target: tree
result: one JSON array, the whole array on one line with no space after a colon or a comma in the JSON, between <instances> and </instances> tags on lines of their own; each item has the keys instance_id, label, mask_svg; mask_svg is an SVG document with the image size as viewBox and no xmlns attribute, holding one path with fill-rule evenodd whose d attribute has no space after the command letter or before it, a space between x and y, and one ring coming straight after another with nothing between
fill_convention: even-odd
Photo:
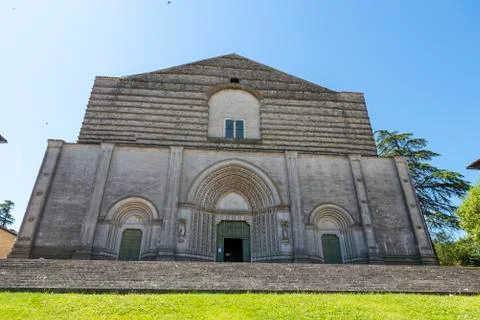
<instances>
[{"instance_id":1,"label":"tree","mask_svg":"<svg viewBox=\"0 0 480 320\"><path fill-rule=\"evenodd\" d=\"M458 240L452 236L445 233L440 233L436 235L434 243L438 259L442 265L480 266L480 182L475 186L471 187L457 210L457 214L459 218L460 226L468 233Z\"/></svg>"},{"instance_id":2,"label":"tree","mask_svg":"<svg viewBox=\"0 0 480 320\"><path fill-rule=\"evenodd\" d=\"M469 190L467 195L459 207L457 213L460 218L460 225L464 230L468 232L471 237L476 241L480 242L480 182L479 182Z\"/></svg>"},{"instance_id":3,"label":"tree","mask_svg":"<svg viewBox=\"0 0 480 320\"><path fill-rule=\"evenodd\" d=\"M13 202L9 200L6 200L2 203L0 203L0 226L6 227L7 226L12 224L15 220L11 214L10 213L14 206Z\"/></svg>"},{"instance_id":4,"label":"tree","mask_svg":"<svg viewBox=\"0 0 480 320\"><path fill-rule=\"evenodd\" d=\"M452 237L441 232L435 236L434 242L435 250L438 258L441 265L451 265L474 266L480 266L480 242L475 240L469 235L459 239L455 240Z\"/></svg>"},{"instance_id":5,"label":"tree","mask_svg":"<svg viewBox=\"0 0 480 320\"><path fill-rule=\"evenodd\" d=\"M388 157L401 156L406 158L409 166L410 172L420 205L423 214L431 232L434 232L446 229L459 229L459 220L455 213L456 207L452 202L452 198L464 196L470 186L460 173L438 168L427 162L440 155L426 148L428 141L422 138L415 138L412 133L400 133L396 131L379 130L375 132L375 138L377 145L377 152L380 157Z\"/></svg>"}]
</instances>

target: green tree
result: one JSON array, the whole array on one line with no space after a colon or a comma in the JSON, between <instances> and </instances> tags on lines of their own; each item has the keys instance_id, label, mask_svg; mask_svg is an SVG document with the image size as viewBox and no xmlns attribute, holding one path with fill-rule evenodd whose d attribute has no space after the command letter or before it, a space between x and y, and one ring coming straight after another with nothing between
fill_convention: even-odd
<instances>
[{"instance_id":1,"label":"green tree","mask_svg":"<svg viewBox=\"0 0 480 320\"><path fill-rule=\"evenodd\" d=\"M455 213L456 207L452 202L452 198L464 196L470 186L460 173L438 168L429 163L434 158L440 155L439 154L427 149L427 140L420 138L415 138L412 133L400 133L396 131L380 130L375 132L375 138L377 145L377 152L380 157L388 157L401 156L407 159L413 183L423 214L431 232L435 233L444 229L459 229L459 220Z\"/></svg>"},{"instance_id":2,"label":"green tree","mask_svg":"<svg viewBox=\"0 0 480 320\"><path fill-rule=\"evenodd\" d=\"M457 211L457 213L460 218L460 225L475 241L480 242L480 181L475 186L471 187L462 203L460 205Z\"/></svg>"},{"instance_id":3,"label":"green tree","mask_svg":"<svg viewBox=\"0 0 480 320\"><path fill-rule=\"evenodd\" d=\"M7 227L5 226L12 225L15 220L11 214L10 213L14 206L13 202L9 200L6 200L2 203L0 203L0 226Z\"/></svg>"},{"instance_id":4,"label":"green tree","mask_svg":"<svg viewBox=\"0 0 480 320\"><path fill-rule=\"evenodd\" d=\"M480 266L480 182L470 189L457 210L457 214L459 218L460 226L468 233L459 239L442 232L436 235L434 243L438 259L442 265Z\"/></svg>"},{"instance_id":5,"label":"green tree","mask_svg":"<svg viewBox=\"0 0 480 320\"><path fill-rule=\"evenodd\" d=\"M480 266L480 242L475 240L469 235L466 236L460 239L454 240L452 236L442 237L437 234L434 240L434 244L436 253L441 265L451 265L474 266Z\"/></svg>"}]
</instances>

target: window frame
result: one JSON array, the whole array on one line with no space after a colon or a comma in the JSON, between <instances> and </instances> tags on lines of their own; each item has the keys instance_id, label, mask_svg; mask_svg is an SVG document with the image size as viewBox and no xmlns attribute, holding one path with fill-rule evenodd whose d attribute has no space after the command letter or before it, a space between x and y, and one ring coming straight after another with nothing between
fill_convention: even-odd
<instances>
[{"instance_id":1,"label":"window frame","mask_svg":"<svg viewBox=\"0 0 480 320\"><path fill-rule=\"evenodd\" d=\"M228 140L245 140L247 135L246 124L246 123L245 119L224 118L224 124L223 128L224 138ZM233 123L233 139L227 138L226 136L227 120L231 120ZM243 136L242 138L238 138L236 134L236 122L238 121L242 121L243 125Z\"/></svg>"}]
</instances>

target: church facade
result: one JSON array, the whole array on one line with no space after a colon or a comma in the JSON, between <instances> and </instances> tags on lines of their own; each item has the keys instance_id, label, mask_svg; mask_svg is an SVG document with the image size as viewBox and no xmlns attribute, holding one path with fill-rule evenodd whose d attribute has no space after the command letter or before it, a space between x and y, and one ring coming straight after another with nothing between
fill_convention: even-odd
<instances>
[{"instance_id":1,"label":"church facade","mask_svg":"<svg viewBox=\"0 0 480 320\"><path fill-rule=\"evenodd\" d=\"M189 260L208 261L432 264L437 262L410 178L406 160L402 158L378 158L363 94L330 90L235 54L230 54L154 72L123 77L96 77L77 144L50 139L11 258L40 258L147 260Z\"/></svg>"}]
</instances>

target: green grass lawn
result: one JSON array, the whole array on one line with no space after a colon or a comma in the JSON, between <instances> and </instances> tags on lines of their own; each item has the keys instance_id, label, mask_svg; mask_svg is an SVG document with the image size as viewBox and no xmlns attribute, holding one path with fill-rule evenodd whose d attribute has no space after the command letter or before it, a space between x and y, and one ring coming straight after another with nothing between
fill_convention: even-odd
<instances>
[{"instance_id":1,"label":"green grass lawn","mask_svg":"<svg viewBox=\"0 0 480 320\"><path fill-rule=\"evenodd\" d=\"M402 294L156 294L131 294L127 295L105 294L92 295L88 294L17 293L2 292L0 296L0 319L231 319L383 319L480 319L480 296L445 296Z\"/></svg>"}]
</instances>

